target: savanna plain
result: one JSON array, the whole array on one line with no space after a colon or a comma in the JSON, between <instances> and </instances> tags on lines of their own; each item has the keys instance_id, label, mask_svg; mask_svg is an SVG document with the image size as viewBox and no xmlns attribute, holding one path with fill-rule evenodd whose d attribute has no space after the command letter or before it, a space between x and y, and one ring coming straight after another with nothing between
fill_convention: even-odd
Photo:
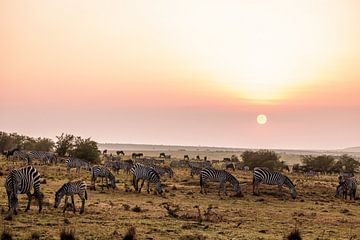
<instances>
[{"instance_id":1,"label":"savanna plain","mask_svg":"<svg viewBox=\"0 0 360 240\"><path fill-rule=\"evenodd\" d=\"M338 179L336 175L322 175L318 177L306 178L301 174L284 173L297 185L298 197L294 200L290 197L288 189L284 188L284 196L276 195L277 186L260 185L261 196L252 195L252 171L229 171L239 180L244 197L234 197L231 185L227 188L228 196L218 196L218 184L210 182L210 187L207 195L200 195L199 176L190 177L190 169L174 168L174 177L170 178L165 175L161 179L165 192L162 196L155 195L153 190L149 195L144 187L141 193L135 193L131 183L132 176L122 171L116 175L116 189L102 189L98 179L96 191L90 189L90 173L83 168L78 175L73 168L68 174L64 163L52 166L33 164L41 175L41 189L45 195L43 211L39 214L37 203L34 198L30 211L25 214L26 200L26 195L22 195L19 199L19 213L10 221L4 220L8 208L6 192L4 186L5 177L12 168L24 166L22 161L10 162L0 156L0 195L1 227L11 232L15 239L29 239L32 233L37 233L41 239L59 239L60 232L64 229L74 230L77 239L122 239L130 227L135 227L137 239L283 239L296 228L300 230L303 239L360 239L360 200L348 200L338 199L334 197ZM71 207L63 214L64 199L59 208L54 209L54 193L65 183L77 179L85 180L88 186L88 199L85 206L85 214L79 215L80 204L78 196L74 197L77 213L73 213ZM144 153L149 156L159 156L157 151Z\"/></svg>"}]
</instances>

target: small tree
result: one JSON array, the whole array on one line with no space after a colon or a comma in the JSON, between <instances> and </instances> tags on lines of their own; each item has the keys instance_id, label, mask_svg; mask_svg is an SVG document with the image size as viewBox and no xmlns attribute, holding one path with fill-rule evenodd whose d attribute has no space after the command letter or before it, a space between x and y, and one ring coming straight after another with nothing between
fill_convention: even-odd
<instances>
[{"instance_id":1,"label":"small tree","mask_svg":"<svg viewBox=\"0 0 360 240\"><path fill-rule=\"evenodd\" d=\"M280 156L275 153L274 151L266 150L252 151L248 150L248 151L243 152L241 156L245 166L249 166L250 170L256 167L266 167L272 170L281 170L283 166L283 163L279 161L280 157Z\"/></svg>"},{"instance_id":2,"label":"small tree","mask_svg":"<svg viewBox=\"0 0 360 240\"><path fill-rule=\"evenodd\" d=\"M92 163L99 163L100 159L97 143L89 138L83 139L80 137L76 137L73 151L71 152L71 156L82 159L86 160Z\"/></svg>"},{"instance_id":3,"label":"small tree","mask_svg":"<svg viewBox=\"0 0 360 240\"><path fill-rule=\"evenodd\" d=\"M60 136L56 136L57 140L56 145L56 152L59 156L63 157L69 155L70 155L70 153L73 149L74 148L74 144L75 136L70 134L66 134L62 133Z\"/></svg>"},{"instance_id":4,"label":"small tree","mask_svg":"<svg viewBox=\"0 0 360 240\"><path fill-rule=\"evenodd\" d=\"M316 157L309 155L307 155L302 157L302 163L310 170L318 171L323 172L327 172L332 170L330 169L333 169L335 163L335 159L333 156L329 155L321 155Z\"/></svg>"},{"instance_id":5,"label":"small tree","mask_svg":"<svg viewBox=\"0 0 360 240\"><path fill-rule=\"evenodd\" d=\"M352 157L346 154L345 154L341 156L339 160L335 165L336 165L343 170L347 172L356 172L360 165L360 163L357 161Z\"/></svg>"}]
</instances>

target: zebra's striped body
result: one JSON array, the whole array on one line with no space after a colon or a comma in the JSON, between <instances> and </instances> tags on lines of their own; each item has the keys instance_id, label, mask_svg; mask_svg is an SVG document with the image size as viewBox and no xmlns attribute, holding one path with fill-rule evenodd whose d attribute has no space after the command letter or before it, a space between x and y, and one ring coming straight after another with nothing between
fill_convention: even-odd
<instances>
[{"instance_id":1,"label":"zebra's striped body","mask_svg":"<svg viewBox=\"0 0 360 240\"><path fill-rule=\"evenodd\" d=\"M102 190L104 186L103 183L104 178L105 178L106 184L106 186L109 190L108 178L110 181L110 185L114 190L116 186L115 183L115 178L114 176L109 169L103 166L96 165L92 167L91 174L91 178L92 186L96 191L95 185L96 179L99 177L101 177L102 185Z\"/></svg>"},{"instance_id":2,"label":"zebra's striped body","mask_svg":"<svg viewBox=\"0 0 360 240\"><path fill-rule=\"evenodd\" d=\"M70 195L73 207L73 211L75 214L76 210L74 200L74 195L77 194L80 198L82 202L82 205L80 210L80 214L84 213L85 200L87 200L87 193L86 189L87 187L85 182L83 181L73 181L75 182L70 182L63 185L55 194L55 201L54 208L57 208L60 204L61 200L65 195L65 203L64 207L63 212L65 212L67 207L68 202L68 198Z\"/></svg>"},{"instance_id":3,"label":"zebra's striped body","mask_svg":"<svg viewBox=\"0 0 360 240\"><path fill-rule=\"evenodd\" d=\"M235 192L237 196L242 196L240 185L238 181L233 175L228 172L224 170L218 170L211 168L205 168L200 171L200 183L201 191L200 191L203 195L203 193L207 194L205 186L207 182L220 182L219 192L218 193L220 197L221 190L223 191L225 195L227 195L226 190L226 183L228 182L232 185Z\"/></svg>"},{"instance_id":4,"label":"zebra's striped body","mask_svg":"<svg viewBox=\"0 0 360 240\"><path fill-rule=\"evenodd\" d=\"M42 209L42 204L43 194L40 190L40 175L34 167L30 166L25 167L11 170L5 181L5 187L8 197L9 213L6 219L11 220L13 213L17 214L18 197L16 196L19 194L27 194L28 199L28 203L25 212L29 210L32 198L33 195L39 201L39 213ZM32 188L34 188L34 192L32 195L31 192Z\"/></svg>"},{"instance_id":5,"label":"zebra's striped body","mask_svg":"<svg viewBox=\"0 0 360 240\"><path fill-rule=\"evenodd\" d=\"M357 182L355 178L347 178L343 180L342 180L338 186L336 192L336 197L341 197L341 194L344 199L347 199L347 195L349 194L350 200L355 199L357 187Z\"/></svg>"},{"instance_id":6,"label":"zebra's striped body","mask_svg":"<svg viewBox=\"0 0 360 240\"><path fill-rule=\"evenodd\" d=\"M152 168L138 163L134 165L133 166L130 171L133 175L133 185L136 191L140 193L145 181L147 181L147 192L150 193L150 182L154 182L156 191L158 194L162 194L163 191L161 185L160 177L159 174ZM138 188L138 183L141 178L142 182L140 188Z\"/></svg>"},{"instance_id":7,"label":"zebra's striped body","mask_svg":"<svg viewBox=\"0 0 360 240\"><path fill-rule=\"evenodd\" d=\"M46 164L50 164L57 163L57 159L55 155L55 154L49 152L39 151L31 151L28 153L30 160L30 162L35 159L40 160L44 165Z\"/></svg>"},{"instance_id":8,"label":"zebra's striped body","mask_svg":"<svg viewBox=\"0 0 360 240\"><path fill-rule=\"evenodd\" d=\"M18 160L22 160L27 162L27 164L31 164L31 160L27 151L19 150L18 150L14 152L12 157L14 161L15 159Z\"/></svg>"},{"instance_id":9,"label":"zebra's striped body","mask_svg":"<svg viewBox=\"0 0 360 240\"><path fill-rule=\"evenodd\" d=\"M67 169L68 172L70 172L71 168L76 168L76 173L80 173L80 169L83 168L84 168L89 171L91 170L91 168L90 164L80 159L76 158L70 158L65 161L65 162Z\"/></svg>"},{"instance_id":10,"label":"zebra's striped body","mask_svg":"<svg viewBox=\"0 0 360 240\"><path fill-rule=\"evenodd\" d=\"M152 168L161 176L165 174L166 174L170 177L168 178L172 178L174 174L173 170L170 167L166 166L162 167L162 166L155 165L151 165L151 169Z\"/></svg>"},{"instance_id":11,"label":"zebra's striped body","mask_svg":"<svg viewBox=\"0 0 360 240\"><path fill-rule=\"evenodd\" d=\"M200 173L203 168L199 167L197 167L191 166L190 169L191 167L190 176L193 177L195 175L200 175Z\"/></svg>"},{"instance_id":12,"label":"zebra's striped body","mask_svg":"<svg viewBox=\"0 0 360 240\"><path fill-rule=\"evenodd\" d=\"M259 195L259 184L262 183L270 185L278 185L278 193L281 194L282 192L282 187L284 184L289 188L292 198L295 199L297 195L296 191L295 186L290 179L286 176L278 172L274 172L268 169L255 167L253 173L253 194L255 195ZM257 189L257 193L255 193L255 189Z\"/></svg>"}]
</instances>

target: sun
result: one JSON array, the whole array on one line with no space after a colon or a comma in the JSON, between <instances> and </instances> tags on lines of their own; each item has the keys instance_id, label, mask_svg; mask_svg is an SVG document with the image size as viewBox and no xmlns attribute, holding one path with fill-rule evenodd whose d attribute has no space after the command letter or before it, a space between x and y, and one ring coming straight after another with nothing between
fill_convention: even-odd
<instances>
[{"instance_id":1,"label":"sun","mask_svg":"<svg viewBox=\"0 0 360 240\"><path fill-rule=\"evenodd\" d=\"M261 125L265 124L267 121L267 116L263 114L259 114L257 117L257 123Z\"/></svg>"}]
</instances>

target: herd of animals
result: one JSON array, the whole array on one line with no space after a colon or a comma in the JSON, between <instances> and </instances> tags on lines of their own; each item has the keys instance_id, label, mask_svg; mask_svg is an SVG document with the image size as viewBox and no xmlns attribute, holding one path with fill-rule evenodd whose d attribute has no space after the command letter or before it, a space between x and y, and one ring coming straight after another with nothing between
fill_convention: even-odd
<instances>
[{"instance_id":1,"label":"herd of animals","mask_svg":"<svg viewBox=\"0 0 360 240\"><path fill-rule=\"evenodd\" d=\"M32 166L33 160L37 160L43 164L57 164L60 162L66 166L68 173L74 167L79 174L81 167L91 172L91 187L96 191L95 185L97 178L101 178L101 187L104 188L104 179L106 188L115 188L115 177L111 170L117 172L121 169L128 173L132 173L132 184L136 192L140 193L143 187L145 182L147 182L147 192L150 193L150 183L155 184L155 193L162 195L163 191L161 183L161 178L165 173L171 178L174 174L172 168L177 167L189 167L191 176L200 175L200 193L207 194L206 188L208 182L219 182L219 196L222 192L227 196L226 183L231 183L236 196L240 197L243 196L239 182L227 169L230 165L227 161L223 166L226 170L220 170L213 167L211 162L204 159L204 161L189 161L189 156L185 155L183 160L175 160L171 161L170 166L164 166L165 161L161 158L168 159L172 157L161 152L160 159L145 159L143 153L133 153L130 160L121 160L121 155L125 155L123 151L118 151L118 157L115 157L105 151L103 152L104 160L104 165L93 165L83 160L76 158L59 158L54 153L35 151L25 151L16 149L11 151L6 152L5 155L8 160L22 160L26 161L27 166L20 168L11 170L7 176L5 182L5 187L8 199L9 210L5 220L11 220L14 214L17 215L18 194L26 194L28 198L27 206L25 212L30 209L31 201L34 196L37 200L39 205L39 213L42 209L42 203L44 196L40 189L40 173ZM292 199L297 198L297 192L294 184L287 176L280 172L273 171L264 167L255 167L253 170L253 195L259 195L259 184L278 185L278 194L282 194L282 185L288 186ZM63 197L65 197L65 201L63 212L67 209L69 196L71 198L74 214L76 211L74 200L74 195L79 195L82 205L81 204L80 214L84 212L85 201L87 200L87 186L85 181L75 181L64 184L55 194L54 208L58 207ZM336 189L336 197L342 197L346 199L348 195L355 200L357 185L357 181L353 175L341 174L339 177L339 184ZM244 166L242 170L249 170L249 167ZM32 189L34 189L34 193L30 194Z\"/></svg>"}]
</instances>

